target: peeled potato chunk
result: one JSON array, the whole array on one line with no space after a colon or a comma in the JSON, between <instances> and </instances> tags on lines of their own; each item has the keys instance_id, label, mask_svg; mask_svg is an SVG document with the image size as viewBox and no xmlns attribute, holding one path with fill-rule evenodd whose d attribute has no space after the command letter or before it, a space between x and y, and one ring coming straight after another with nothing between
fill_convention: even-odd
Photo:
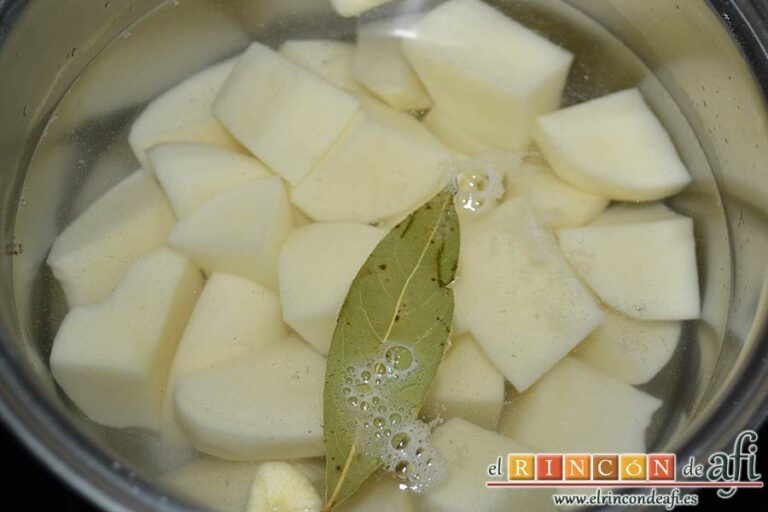
<instances>
[{"instance_id":1,"label":"peeled potato chunk","mask_svg":"<svg viewBox=\"0 0 768 512\"><path fill-rule=\"evenodd\" d=\"M211 109L214 99L234 66L236 60L232 59L213 66L189 78L157 98L149 104L132 126L129 136L129 142L138 160L144 168L151 171L151 165L146 155L146 149L163 142L181 141L206 143L237 150L243 149L240 145L214 117Z\"/></svg>"},{"instance_id":2,"label":"peeled potato chunk","mask_svg":"<svg viewBox=\"0 0 768 512\"><path fill-rule=\"evenodd\" d=\"M259 347L285 338L290 332L281 315L280 300L277 294L254 281L243 277L214 272L207 281L187 324L175 355L169 376L163 414L164 420L161 430L162 438L167 445L185 445L189 444L173 418L173 391L177 377L208 368Z\"/></svg>"},{"instance_id":3,"label":"peeled potato chunk","mask_svg":"<svg viewBox=\"0 0 768 512\"><path fill-rule=\"evenodd\" d=\"M612 206L604 211L589 223L591 225L625 224L639 222L653 222L678 218L677 214L662 203L648 203L644 204L619 204Z\"/></svg>"},{"instance_id":4,"label":"peeled potato chunk","mask_svg":"<svg viewBox=\"0 0 768 512\"><path fill-rule=\"evenodd\" d=\"M399 482L389 475L380 473L369 477L357 491L349 498L333 509L342 512L414 512L413 500L409 490L399 490Z\"/></svg>"},{"instance_id":5,"label":"peeled potato chunk","mask_svg":"<svg viewBox=\"0 0 768 512\"><path fill-rule=\"evenodd\" d=\"M450 0L436 7L414 26L403 43L403 51L440 111L479 141L501 149L522 150L529 144L535 117L558 109L573 55L479 0Z\"/></svg>"},{"instance_id":6,"label":"peeled potato chunk","mask_svg":"<svg viewBox=\"0 0 768 512\"><path fill-rule=\"evenodd\" d=\"M504 378L469 334L454 338L450 349L441 364L422 408L422 414L430 418L448 419L454 417L461 417L484 428L492 430L496 428L504 402Z\"/></svg>"},{"instance_id":7,"label":"peeled potato chunk","mask_svg":"<svg viewBox=\"0 0 768 512\"><path fill-rule=\"evenodd\" d=\"M293 203L315 220L324 222L343 221L369 223L410 212L424 202L435 192L442 174L438 164L446 157L446 150L433 136L416 121L406 114L373 103L357 115L349 128L312 171L291 192Z\"/></svg>"},{"instance_id":8,"label":"peeled potato chunk","mask_svg":"<svg viewBox=\"0 0 768 512\"><path fill-rule=\"evenodd\" d=\"M185 258L164 247L140 259L128 270L113 294L100 303L70 309L55 338L50 361L52 373L69 398L93 421L111 427L131 427L158 428L165 384L174 353L185 324L202 286L201 272Z\"/></svg>"},{"instance_id":9,"label":"peeled potato chunk","mask_svg":"<svg viewBox=\"0 0 768 512\"><path fill-rule=\"evenodd\" d=\"M488 489L484 483L489 480L487 468L500 457L505 458L508 453L532 453L532 448L519 442L509 439L459 418L453 418L437 428L431 436L431 442L447 461L447 476L444 481L417 498L418 509L427 512L506 512L511 510L532 511L545 511L552 510L551 491L539 489Z\"/></svg>"},{"instance_id":10,"label":"peeled potato chunk","mask_svg":"<svg viewBox=\"0 0 768 512\"><path fill-rule=\"evenodd\" d=\"M640 321L608 310L602 324L574 350L574 356L611 376L633 385L646 383L654 377L670 360L677 346L681 332L681 323L672 321L664 322Z\"/></svg>"},{"instance_id":11,"label":"peeled potato chunk","mask_svg":"<svg viewBox=\"0 0 768 512\"><path fill-rule=\"evenodd\" d=\"M631 317L647 320L682 320L698 318L700 313L699 290L693 224L690 218L679 217L655 222L605 225L560 229L557 235L564 255L579 275L606 304Z\"/></svg>"},{"instance_id":12,"label":"peeled potato chunk","mask_svg":"<svg viewBox=\"0 0 768 512\"><path fill-rule=\"evenodd\" d=\"M207 281L187 324L175 355L168 379L161 432L163 440L169 445L189 445L173 418L173 391L177 377L208 368L232 358L286 337L290 332L281 315L280 300L277 294L252 280L243 277L214 272Z\"/></svg>"},{"instance_id":13,"label":"peeled potato chunk","mask_svg":"<svg viewBox=\"0 0 768 512\"><path fill-rule=\"evenodd\" d=\"M438 148L445 154L446 149L439 139L434 135L420 122L413 116L397 110L372 97L360 97L362 109L372 120L408 136L421 143Z\"/></svg>"},{"instance_id":14,"label":"peeled potato chunk","mask_svg":"<svg viewBox=\"0 0 768 512\"><path fill-rule=\"evenodd\" d=\"M196 460L162 475L160 481L175 491L199 504L220 512L243 512L246 508L252 488L255 476L262 466L260 463L227 461L207 456L202 456ZM324 467L314 459L301 459L288 462L291 467L310 480L316 489L324 476Z\"/></svg>"},{"instance_id":15,"label":"peeled potato chunk","mask_svg":"<svg viewBox=\"0 0 768 512\"><path fill-rule=\"evenodd\" d=\"M458 152L467 156L472 157L491 149L489 145L484 143L477 139L448 117L438 108L432 108L423 120L424 125L448 147Z\"/></svg>"},{"instance_id":16,"label":"peeled potato chunk","mask_svg":"<svg viewBox=\"0 0 768 512\"><path fill-rule=\"evenodd\" d=\"M665 129L647 105L638 89L629 89L539 117L533 137L558 175L565 180L586 191L616 200L637 201L657 200L677 193L692 180Z\"/></svg>"},{"instance_id":17,"label":"peeled potato chunk","mask_svg":"<svg viewBox=\"0 0 768 512\"><path fill-rule=\"evenodd\" d=\"M255 475L259 467L259 463L248 463L227 461L205 456L173 471L161 476L160 481L183 496L203 505L220 512L243 512L247 504L251 486Z\"/></svg>"},{"instance_id":18,"label":"peeled potato chunk","mask_svg":"<svg viewBox=\"0 0 768 512\"><path fill-rule=\"evenodd\" d=\"M422 84L401 52L401 41L403 36L418 19L410 16L360 24L357 33L357 44L354 54L353 72L356 79L385 102L396 109L406 111L427 109L432 106L432 102Z\"/></svg>"},{"instance_id":19,"label":"peeled potato chunk","mask_svg":"<svg viewBox=\"0 0 768 512\"><path fill-rule=\"evenodd\" d=\"M70 307L89 304L102 300L113 291L126 269L140 257L164 245L167 236L176 221L173 211L161 189L149 175L140 170L124 179L95 202L61 233L52 246L47 262L62 286Z\"/></svg>"},{"instance_id":20,"label":"peeled potato chunk","mask_svg":"<svg viewBox=\"0 0 768 512\"><path fill-rule=\"evenodd\" d=\"M502 434L530 445L540 451L558 453L644 453L646 449L645 432L651 421L652 414L661 406L661 401L572 357L567 357L509 406L502 417L500 430Z\"/></svg>"},{"instance_id":21,"label":"peeled potato chunk","mask_svg":"<svg viewBox=\"0 0 768 512\"><path fill-rule=\"evenodd\" d=\"M345 17L356 17L369 10L391 1L392 0L330 0L333 7L338 14Z\"/></svg>"},{"instance_id":22,"label":"peeled potato chunk","mask_svg":"<svg viewBox=\"0 0 768 512\"><path fill-rule=\"evenodd\" d=\"M307 477L290 464L285 462L265 462L257 470L253 481L246 511L251 512L273 512L277 511L294 512L320 512L323 505L321 498Z\"/></svg>"},{"instance_id":23,"label":"peeled potato chunk","mask_svg":"<svg viewBox=\"0 0 768 512\"><path fill-rule=\"evenodd\" d=\"M247 278L216 272L208 279L189 320L174 359L173 372L176 377L212 367L227 360L284 338L289 334L289 327L282 321L280 299L276 293Z\"/></svg>"},{"instance_id":24,"label":"peeled potato chunk","mask_svg":"<svg viewBox=\"0 0 768 512\"><path fill-rule=\"evenodd\" d=\"M355 44L332 40L288 40L280 47L279 53L296 64L320 76L335 86L360 95L367 94L365 89L356 81L353 75L353 66L355 55Z\"/></svg>"},{"instance_id":25,"label":"peeled potato chunk","mask_svg":"<svg viewBox=\"0 0 768 512\"><path fill-rule=\"evenodd\" d=\"M319 493L323 494L325 489L325 465L322 458L313 457L315 458L295 459L290 461L291 465L308 479Z\"/></svg>"},{"instance_id":26,"label":"peeled potato chunk","mask_svg":"<svg viewBox=\"0 0 768 512\"><path fill-rule=\"evenodd\" d=\"M561 255L554 238L540 227L526 201L522 199L512 199L503 203L475 224L463 237L460 259L460 272L455 284L456 315L462 326L470 331L493 363L519 391L525 390L553 366L600 324L603 314L591 295Z\"/></svg>"},{"instance_id":27,"label":"peeled potato chunk","mask_svg":"<svg viewBox=\"0 0 768 512\"><path fill-rule=\"evenodd\" d=\"M280 246L293 228L292 213L288 198L280 179L273 177L254 180L218 195L178 222L170 234L168 240L171 246L189 257L208 273L218 271L243 276L257 281L273 290L277 290L277 257Z\"/></svg>"},{"instance_id":28,"label":"peeled potato chunk","mask_svg":"<svg viewBox=\"0 0 768 512\"><path fill-rule=\"evenodd\" d=\"M328 353L339 313L353 279L375 247L386 234L384 230L366 225L349 223L317 223L295 229L284 243L279 256L279 285L283 316L286 322L323 355Z\"/></svg>"},{"instance_id":29,"label":"peeled potato chunk","mask_svg":"<svg viewBox=\"0 0 768 512\"><path fill-rule=\"evenodd\" d=\"M585 192L560 179L547 166L525 163L507 172L506 176L507 192L510 196L523 196L528 198L538 220L544 227L553 228L580 226L586 224L606 208L609 202L607 198Z\"/></svg>"},{"instance_id":30,"label":"peeled potato chunk","mask_svg":"<svg viewBox=\"0 0 768 512\"><path fill-rule=\"evenodd\" d=\"M296 185L312 168L349 124L359 107L359 103L352 95L299 66L260 43L253 43L241 57L223 86L213 105L214 114L232 134L250 151L292 185Z\"/></svg>"},{"instance_id":31,"label":"peeled potato chunk","mask_svg":"<svg viewBox=\"0 0 768 512\"><path fill-rule=\"evenodd\" d=\"M284 459L319 456L324 454L322 422L323 416L323 387L325 372L325 359L298 337L288 337L205 370L180 377L176 382L175 395L176 419L197 449L203 452L229 460L255 460Z\"/></svg>"},{"instance_id":32,"label":"peeled potato chunk","mask_svg":"<svg viewBox=\"0 0 768 512\"><path fill-rule=\"evenodd\" d=\"M274 176L264 165L252 157L217 146L207 144L183 143L165 143L152 147L147 153L150 162L178 217L182 218L188 215L202 204L218 194L254 179Z\"/></svg>"}]
</instances>

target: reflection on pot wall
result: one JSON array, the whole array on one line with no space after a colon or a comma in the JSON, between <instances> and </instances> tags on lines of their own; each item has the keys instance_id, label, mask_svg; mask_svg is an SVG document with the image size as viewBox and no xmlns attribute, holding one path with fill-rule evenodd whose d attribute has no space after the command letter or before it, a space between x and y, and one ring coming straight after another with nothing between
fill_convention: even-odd
<instances>
[{"instance_id":1,"label":"reflection on pot wall","mask_svg":"<svg viewBox=\"0 0 768 512\"><path fill-rule=\"evenodd\" d=\"M731 22L727 12L716 13L705 3L656 1L639 3L628 0L613 0L609 2L587 0L574 3L630 46L649 67L674 98L696 134L716 177L727 214L733 252L733 296L726 334L710 391L722 390L733 366L741 356L747 356L763 331L762 323L753 320L765 318L765 295L766 285L764 256L768 250L766 207L768 203L768 172L765 167L768 156L768 140L764 98L738 47L729 42L715 14L719 14ZM705 307L705 313L710 320L713 315Z\"/></svg>"},{"instance_id":2,"label":"reflection on pot wall","mask_svg":"<svg viewBox=\"0 0 768 512\"><path fill-rule=\"evenodd\" d=\"M355 21L334 19L327 2L318 0L190 0L161 2L156 0L93 2L32 1L17 18L20 29L0 36L0 76L13 76L0 99L0 185L3 196L3 236L7 247L24 247L21 255L4 254L0 283L4 297L17 299L3 301L0 317L4 338L24 342L15 345L19 356L29 360L51 394L57 394L46 367L51 340L64 312L63 298L43 262L54 236L84 208L138 165L125 141L128 127L146 102L183 77L242 49L254 36L274 45L290 37L352 37ZM738 49L705 2L673 2L666 0L496 0L506 12L577 53L565 102L575 103L638 84L671 135L696 181L672 206L696 219L703 299L703 321L686 329L685 339L668 370L648 385L648 392L665 395L666 403L649 435L661 445L675 444L690 431L688 421L713 403L758 336L766 310L765 256L768 252L768 180L762 166L768 159L764 99ZM81 420L81 426L101 438L138 466L158 470L186 455L161 453L152 437L103 429ZM384 13L397 9L418 10L436 1L411 0L393 3ZM132 23L150 10L154 11L139 23Z\"/></svg>"}]
</instances>

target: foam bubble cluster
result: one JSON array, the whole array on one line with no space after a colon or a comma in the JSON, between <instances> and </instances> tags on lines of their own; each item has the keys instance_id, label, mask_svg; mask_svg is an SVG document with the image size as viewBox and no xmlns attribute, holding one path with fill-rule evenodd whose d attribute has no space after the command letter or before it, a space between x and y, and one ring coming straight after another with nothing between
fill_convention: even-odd
<instances>
[{"instance_id":1,"label":"foam bubble cluster","mask_svg":"<svg viewBox=\"0 0 768 512\"><path fill-rule=\"evenodd\" d=\"M382 462L386 470L393 472L401 482L401 486L408 488L417 493L423 492L443 479L446 469L446 463L442 456L429 442L430 430L428 425L417 419L403 423L396 433L390 435L389 444L383 452Z\"/></svg>"},{"instance_id":2,"label":"foam bubble cluster","mask_svg":"<svg viewBox=\"0 0 768 512\"><path fill-rule=\"evenodd\" d=\"M413 411L406 410L397 396L396 391L403 388L395 381L400 381L404 384L418 375L419 362L407 343L390 342L383 345L380 356L361 367L353 366L346 367L345 384L343 391L348 407L356 409L355 417L360 418L356 429L362 433L360 448L363 453L379 459L386 470L392 472L401 483L401 487L410 489L415 492L423 492L441 480L445 472L446 464L442 456L429 443L430 427L416 417Z\"/></svg>"},{"instance_id":3,"label":"foam bubble cluster","mask_svg":"<svg viewBox=\"0 0 768 512\"><path fill-rule=\"evenodd\" d=\"M469 214L483 214L493 209L504 194L503 173L499 165L499 158L491 155L482 155L472 159L458 157L452 158L443 162L444 171L455 196L457 208Z\"/></svg>"}]
</instances>

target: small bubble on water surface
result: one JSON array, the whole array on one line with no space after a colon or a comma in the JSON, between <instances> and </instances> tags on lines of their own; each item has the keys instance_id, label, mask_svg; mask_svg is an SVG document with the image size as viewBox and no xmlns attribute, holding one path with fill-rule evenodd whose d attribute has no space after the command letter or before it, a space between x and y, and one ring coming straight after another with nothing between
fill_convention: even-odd
<instances>
[{"instance_id":1,"label":"small bubble on water surface","mask_svg":"<svg viewBox=\"0 0 768 512\"><path fill-rule=\"evenodd\" d=\"M410 368L413 362L413 355L409 349L401 345L397 345L388 349L385 354L385 358L388 367L392 372L396 373Z\"/></svg>"},{"instance_id":2,"label":"small bubble on water surface","mask_svg":"<svg viewBox=\"0 0 768 512\"><path fill-rule=\"evenodd\" d=\"M410 439L407 434L401 432L394 435L391 442L393 447L398 450L402 450L407 447Z\"/></svg>"},{"instance_id":3,"label":"small bubble on water surface","mask_svg":"<svg viewBox=\"0 0 768 512\"><path fill-rule=\"evenodd\" d=\"M410 463L407 461L401 461L396 464L395 469L395 474L399 479L403 480L407 480L409 475Z\"/></svg>"}]
</instances>

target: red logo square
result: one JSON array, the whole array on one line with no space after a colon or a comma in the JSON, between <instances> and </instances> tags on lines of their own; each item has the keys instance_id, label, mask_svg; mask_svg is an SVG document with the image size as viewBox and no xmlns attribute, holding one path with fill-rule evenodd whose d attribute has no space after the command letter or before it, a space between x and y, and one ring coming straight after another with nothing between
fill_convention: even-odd
<instances>
[{"instance_id":1,"label":"red logo square","mask_svg":"<svg viewBox=\"0 0 768 512\"><path fill-rule=\"evenodd\" d=\"M676 476L676 456L673 454L649 454L647 468L649 480L675 480Z\"/></svg>"},{"instance_id":2,"label":"red logo square","mask_svg":"<svg viewBox=\"0 0 768 512\"><path fill-rule=\"evenodd\" d=\"M537 480L563 480L563 455L559 454L538 454L537 457L536 472Z\"/></svg>"}]
</instances>

